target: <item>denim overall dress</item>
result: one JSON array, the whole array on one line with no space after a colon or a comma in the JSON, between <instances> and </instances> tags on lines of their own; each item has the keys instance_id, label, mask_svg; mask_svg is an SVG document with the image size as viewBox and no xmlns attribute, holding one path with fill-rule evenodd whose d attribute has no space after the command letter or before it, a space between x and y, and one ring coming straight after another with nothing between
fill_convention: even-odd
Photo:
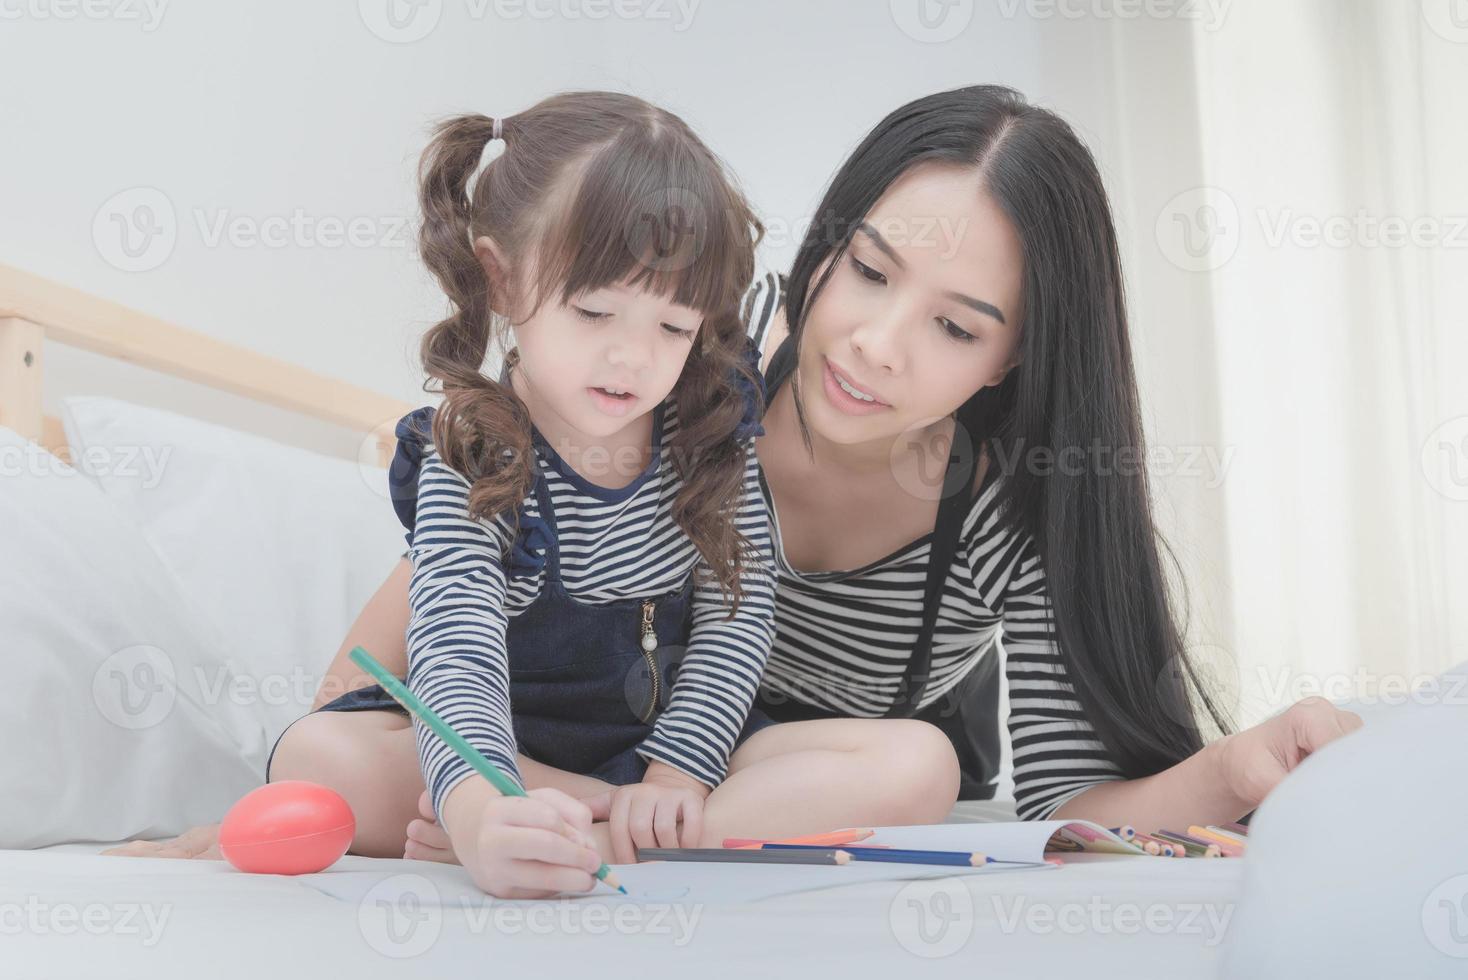
<instances>
[{"instance_id":1,"label":"denim overall dress","mask_svg":"<svg viewBox=\"0 0 1468 980\"><path fill-rule=\"evenodd\" d=\"M695 582L691 571L680 587L656 597L622 599L593 605L569 595L563 583L554 508L544 473L537 472L534 493L547 534L534 535L544 548L544 583L530 606L508 619L506 639L513 730L519 752L540 763L617 785L640 782L648 765L635 748L650 735L659 714L668 706L679 662L690 635ZM416 497L416 477L422 451L421 434L430 429L429 409L416 412L399 425L399 451L418 458L400 460L411 474L403 489ZM350 691L315 710L324 711L392 710L405 715L407 711L377 684ZM776 721L752 705L734 747ZM408 526L415 502L395 499Z\"/></svg>"}]
</instances>

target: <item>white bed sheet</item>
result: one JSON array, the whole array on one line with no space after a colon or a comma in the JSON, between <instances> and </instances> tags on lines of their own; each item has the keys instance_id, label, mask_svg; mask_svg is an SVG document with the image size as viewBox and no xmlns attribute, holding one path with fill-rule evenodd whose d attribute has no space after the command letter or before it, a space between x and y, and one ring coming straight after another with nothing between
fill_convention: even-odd
<instances>
[{"instance_id":1,"label":"white bed sheet","mask_svg":"<svg viewBox=\"0 0 1468 980\"><path fill-rule=\"evenodd\" d=\"M426 862L347 857L319 876L242 876L222 862L103 857L104 843L59 845L34 851L0 851L1 958L5 977L319 977L584 977L590 974L748 978L762 976L902 977L908 969L939 977L1207 977L1215 975L1245 862L1082 855L1050 871L846 885L739 905L640 909L621 920L572 908L572 903L517 903L382 907L376 900L385 890L322 882L327 875L380 876L389 894L407 881L425 881L441 895L461 894L467 879L463 869ZM331 894L364 894L358 901Z\"/></svg>"}]
</instances>

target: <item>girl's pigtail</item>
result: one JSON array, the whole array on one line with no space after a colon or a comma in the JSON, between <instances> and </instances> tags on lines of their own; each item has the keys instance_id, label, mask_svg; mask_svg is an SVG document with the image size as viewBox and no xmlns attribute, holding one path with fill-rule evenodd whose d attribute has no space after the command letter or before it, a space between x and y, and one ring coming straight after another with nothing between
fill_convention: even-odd
<instances>
[{"instance_id":1,"label":"girl's pigtail","mask_svg":"<svg viewBox=\"0 0 1468 980\"><path fill-rule=\"evenodd\" d=\"M424 263L440 283L450 302L451 314L428 330L421 344L421 357L429 379L424 390L431 390L435 378L445 398L433 421L433 442L444 463L465 476L470 482L469 516L489 519L515 509L533 489L535 470L529 412L511 387L480 372L493 336L494 296L506 297L508 284L491 282L471 244L478 234L470 217L477 211L470 203L483 179L469 185L493 132L494 120L478 114L456 116L437 126L419 168L419 198L423 219L418 242Z\"/></svg>"}]
</instances>

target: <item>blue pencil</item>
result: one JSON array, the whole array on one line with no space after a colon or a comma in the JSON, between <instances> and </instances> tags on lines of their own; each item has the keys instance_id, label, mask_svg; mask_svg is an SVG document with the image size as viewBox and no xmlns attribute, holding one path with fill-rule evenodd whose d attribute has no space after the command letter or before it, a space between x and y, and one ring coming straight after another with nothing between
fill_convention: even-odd
<instances>
[{"instance_id":1,"label":"blue pencil","mask_svg":"<svg viewBox=\"0 0 1468 980\"><path fill-rule=\"evenodd\" d=\"M991 861L985 855L975 852L968 852L859 847L842 845L840 849L851 854L853 860L901 863L964 866L981 866ZM819 845L807 845L767 843L761 845L762 850L785 849L808 849Z\"/></svg>"}]
</instances>

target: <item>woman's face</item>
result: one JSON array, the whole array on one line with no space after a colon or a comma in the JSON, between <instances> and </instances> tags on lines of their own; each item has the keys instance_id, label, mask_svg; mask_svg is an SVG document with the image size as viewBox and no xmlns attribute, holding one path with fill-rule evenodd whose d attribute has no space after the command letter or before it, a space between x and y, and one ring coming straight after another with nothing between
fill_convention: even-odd
<instances>
[{"instance_id":1,"label":"woman's face","mask_svg":"<svg viewBox=\"0 0 1468 980\"><path fill-rule=\"evenodd\" d=\"M1017 361L1021 317L1022 250L1016 231L970 169L924 163L908 171L888 188L853 235L849 249L807 314L799 364L803 399L810 427L830 442L846 445L892 441L903 434L927 428L949 415L983 387L998 384ZM833 258L828 258L811 279L816 283ZM842 381L859 392L856 396L843 389Z\"/></svg>"}]
</instances>

